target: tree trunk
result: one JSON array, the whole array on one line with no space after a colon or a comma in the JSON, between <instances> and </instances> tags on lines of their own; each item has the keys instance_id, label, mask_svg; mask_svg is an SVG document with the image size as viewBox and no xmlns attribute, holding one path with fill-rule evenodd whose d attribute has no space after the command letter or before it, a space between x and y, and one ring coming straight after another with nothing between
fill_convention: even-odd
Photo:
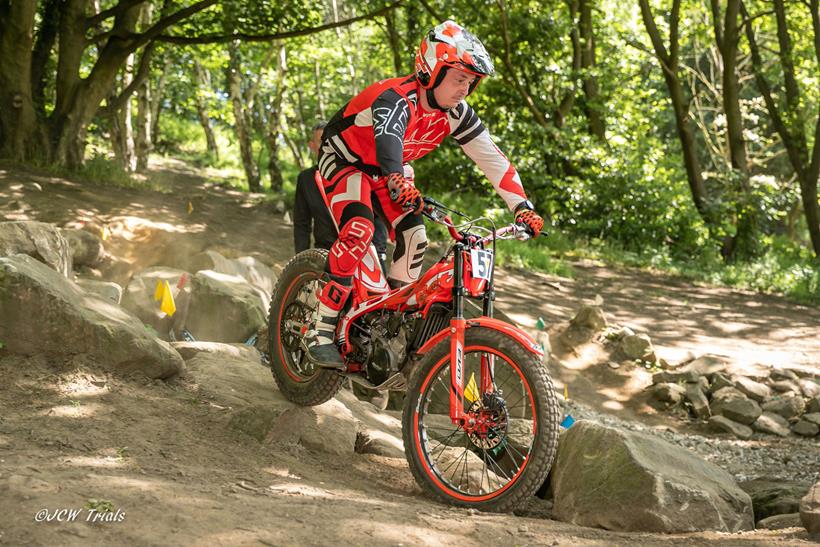
<instances>
[{"instance_id":1,"label":"tree trunk","mask_svg":"<svg viewBox=\"0 0 820 547\"><path fill-rule=\"evenodd\" d=\"M606 124L605 126L604 106L601 99L596 75L595 44L592 16L593 0L580 0L580 16L578 24L581 42L581 66L583 73L583 86L585 98L585 109L589 124L590 133L603 142L605 138Z\"/></svg>"},{"instance_id":2,"label":"tree trunk","mask_svg":"<svg viewBox=\"0 0 820 547\"><path fill-rule=\"evenodd\" d=\"M215 137L210 118L208 114L208 107L206 99L204 95L211 85L210 75L195 58L194 63L194 70L196 88L195 93L195 99L198 118L206 138L207 151L213 158L218 159L219 153Z\"/></svg>"},{"instance_id":3,"label":"tree trunk","mask_svg":"<svg viewBox=\"0 0 820 547\"><path fill-rule=\"evenodd\" d=\"M41 17L41 23L32 55L31 70L31 84L33 88L33 99L38 116L42 121L46 117L44 92L51 77L47 72L46 68L56 41L59 28L59 0L46 0L42 8Z\"/></svg>"},{"instance_id":4,"label":"tree trunk","mask_svg":"<svg viewBox=\"0 0 820 547\"><path fill-rule=\"evenodd\" d=\"M322 80L320 70L320 64L317 58L314 65L315 85L319 115L322 120L325 121L327 120L325 111L322 88L321 85Z\"/></svg>"},{"instance_id":5,"label":"tree trunk","mask_svg":"<svg viewBox=\"0 0 820 547\"><path fill-rule=\"evenodd\" d=\"M398 75L402 74L403 68L403 64L402 59L404 52L401 40L400 32L397 26L397 13L394 11L389 11L385 16L385 26L388 42L390 46L395 74Z\"/></svg>"},{"instance_id":6,"label":"tree trunk","mask_svg":"<svg viewBox=\"0 0 820 547\"><path fill-rule=\"evenodd\" d=\"M694 204L700 215L708 225L712 224L707 208L706 189L697 152L696 144L689 120L688 104L685 99L682 85L678 73L678 53L679 49L678 22L681 0L674 0L670 16L670 46L668 52L665 46L655 23L648 0L639 0L644 25L650 37L656 57L660 63L674 111L677 131L682 150L687 178Z\"/></svg>"},{"instance_id":7,"label":"tree trunk","mask_svg":"<svg viewBox=\"0 0 820 547\"><path fill-rule=\"evenodd\" d=\"M232 42L229 46L228 86L233 108L236 135L240 145L240 153L250 192L261 192L261 185L259 171L253 156L252 141L249 124L245 114L241 84L241 69L237 42Z\"/></svg>"},{"instance_id":8,"label":"tree trunk","mask_svg":"<svg viewBox=\"0 0 820 547\"><path fill-rule=\"evenodd\" d=\"M726 119L726 136L729 146L731 163L734 174L737 181L734 185L738 195L735 206L736 214L736 234L728 241L723 250L724 257L729 260L752 256L756 250L757 215L751 192L749 178L750 174L743 131L743 119L739 99L739 84L737 70L739 30L738 19L740 8L740 0L728 0L722 27L720 21L720 7L717 0L711 0L712 6L716 41L719 47L723 64L722 87L723 108Z\"/></svg>"},{"instance_id":9,"label":"tree trunk","mask_svg":"<svg viewBox=\"0 0 820 547\"><path fill-rule=\"evenodd\" d=\"M275 193L281 192L283 187L283 178L279 162L279 136L281 131L282 101L285 93L287 68L286 48L282 44L279 49L279 57L278 70L276 78L276 89L267 114L266 141L269 155L268 170L271 181L271 190Z\"/></svg>"},{"instance_id":10,"label":"tree trunk","mask_svg":"<svg viewBox=\"0 0 820 547\"><path fill-rule=\"evenodd\" d=\"M145 78L138 88L137 93L137 128L135 144L136 162L136 170L142 172L147 169L149 160L149 155L153 148L152 121L152 112L150 88L150 78ZM153 5L147 2L143 7L141 14L141 28L145 29L151 24L153 16Z\"/></svg>"},{"instance_id":11,"label":"tree trunk","mask_svg":"<svg viewBox=\"0 0 820 547\"><path fill-rule=\"evenodd\" d=\"M0 2L0 155L19 161L33 159L41 149L42 140L39 135L32 93L30 74L32 63L33 36L36 12L36 3L27 1L12 1L10 5L6 2Z\"/></svg>"},{"instance_id":12,"label":"tree trunk","mask_svg":"<svg viewBox=\"0 0 820 547\"><path fill-rule=\"evenodd\" d=\"M167 79L167 75L172 62L170 55L163 53L164 59L162 71L155 87L151 95L151 133L154 144L159 142L159 120L162 110L162 100Z\"/></svg>"}]
</instances>

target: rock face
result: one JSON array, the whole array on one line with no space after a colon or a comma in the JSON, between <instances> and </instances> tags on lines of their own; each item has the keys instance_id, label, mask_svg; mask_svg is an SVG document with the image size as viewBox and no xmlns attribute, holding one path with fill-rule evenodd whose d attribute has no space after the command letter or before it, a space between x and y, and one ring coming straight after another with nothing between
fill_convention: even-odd
<instances>
[{"instance_id":1,"label":"rock face","mask_svg":"<svg viewBox=\"0 0 820 547\"><path fill-rule=\"evenodd\" d=\"M756 479L739 484L741 488L748 493L752 500L754 514L757 521L776 515L795 513L799 510L800 499L804 496L811 484L791 481L778 481L763 479Z\"/></svg>"},{"instance_id":2,"label":"rock face","mask_svg":"<svg viewBox=\"0 0 820 547\"><path fill-rule=\"evenodd\" d=\"M221 342L244 342L264 324L266 311L258 294L242 277L223 274L206 270L196 272L192 279L192 295L185 324L187 329L198 340Z\"/></svg>"},{"instance_id":3,"label":"rock face","mask_svg":"<svg viewBox=\"0 0 820 547\"><path fill-rule=\"evenodd\" d=\"M728 400L715 408L715 412L718 412L722 415L736 422L747 425L752 424L762 413L760 406L752 400L744 397L745 398L736 398Z\"/></svg>"},{"instance_id":4,"label":"rock face","mask_svg":"<svg viewBox=\"0 0 820 547\"><path fill-rule=\"evenodd\" d=\"M600 527L613 530L671 533L710 530L730 532L753 529L752 502L748 495L740 489L728 473L686 451L646 434L622 431L587 421L579 421L562 436L552 477L554 497L553 517L560 520L586 526Z\"/></svg>"},{"instance_id":5,"label":"rock face","mask_svg":"<svg viewBox=\"0 0 820 547\"><path fill-rule=\"evenodd\" d=\"M173 330L175 339L180 339L182 329L184 328L190 300L190 283L184 284L183 289L178 289L178 285L183 276L190 276L185 271L161 267L156 267L144 270L134 275L129 282L122 299L122 306L135 315L144 323L151 326L156 332L158 337L166 341L170 340L170 334ZM168 316L160 310L160 303L154 299L157 282L168 282L173 291L178 291L175 296L175 305L177 309L173 316Z\"/></svg>"},{"instance_id":6,"label":"rock face","mask_svg":"<svg viewBox=\"0 0 820 547\"><path fill-rule=\"evenodd\" d=\"M787 420L780 415L769 412L763 412L752 425L755 430L784 437L789 435L789 424Z\"/></svg>"},{"instance_id":7,"label":"rock face","mask_svg":"<svg viewBox=\"0 0 820 547\"><path fill-rule=\"evenodd\" d=\"M76 283L85 291L96 295L117 304L121 302L123 293L123 289L118 284L111 282L107 282L88 279L77 279Z\"/></svg>"},{"instance_id":8,"label":"rock face","mask_svg":"<svg viewBox=\"0 0 820 547\"><path fill-rule=\"evenodd\" d=\"M350 410L335 398L321 405L312 407L295 407L285 411L276 419L266 438L266 442L273 443L293 443L298 442L308 448L339 455L344 455L353 453L356 446L358 426Z\"/></svg>"},{"instance_id":9,"label":"rock face","mask_svg":"<svg viewBox=\"0 0 820 547\"><path fill-rule=\"evenodd\" d=\"M167 378L180 372L184 368L183 360L173 348L152 336L139 320L115 304L88 294L53 270L25 254L0 258L0 309L4 310L0 323L0 338L12 352L26 354L48 353L60 355L87 353L101 364L115 371L140 371L152 378Z\"/></svg>"},{"instance_id":10,"label":"rock face","mask_svg":"<svg viewBox=\"0 0 820 547\"><path fill-rule=\"evenodd\" d=\"M277 281L277 276L269 267L253 257L247 256L231 259L227 258L218 252L210 249L194 258L195 267L191 271L209 270L226 275L242 277L254 288L262 301L263 307L267 308Z\"/></svg>"},{"instance_id":11,"label":"rock face","mask_svg":"<svg viewBox=\"0 0 820 547\"><path fill-rule=\"evenodd\" d=\"M801 396L792 394L785 394L773 398L773 399L763 404L763 410L777 414L789 420L801 415L805 412L805 403Z\"/></svg>"},{"instance_id":12,"label":"rock face","mask_svg":"<svg viewBox=\"0 0 820 547\"><path fill-rule=\"evenodd\" d=\"M711 429L715 431L730 433L741 439L749 439L753 433L752 429L746 425L733 421L725 416L721 415L711 416L708 423Z\"/></svg>"},{"instance_id":13,"label":"rock face","mask_svg":"<svg viewBox=\"0 0 820 547\"><path fill-rule=\"evenodd\" d=\"M21 221L17 222L0 222L0 256L9 256L17 254L26 254L54 269L65 277L69 276L72 270L72 258L69 243L56 227L50 224L31 221Z\"/></svg>"},{"instance_id":14,"label":"rock face","mask_svg":"<svg viewBox=\"0 0 820 547\"><path fill-rule=\"evenodd\" d=\"M104 250L101 239L88 231L75 229L62 229L61 231L68 243L71 250L74 266L93 266L100 262L104 254Z\"/></svg>"},{"instance_id":15,"label":"rock face","mask_svg":"<svg viewBox=\"0 0 820 547\"><path fill-rule=\"evenodd\" d=\"M809 533L810 537L816 539L820 538L820 481L813 485L809 491L801 500L799 506L800 519L803 525Z\"/></svg>"}]
</instances>

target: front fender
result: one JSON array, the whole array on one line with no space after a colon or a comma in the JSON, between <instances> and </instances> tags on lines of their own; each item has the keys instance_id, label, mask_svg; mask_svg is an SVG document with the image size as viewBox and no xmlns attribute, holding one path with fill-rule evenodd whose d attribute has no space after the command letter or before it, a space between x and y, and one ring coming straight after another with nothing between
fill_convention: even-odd
<instances>
[{"instance_id":1,"label":"front fender","mask_svg":"<svg viewBox=\"0 0 820 547\"><path fill-rule=\"evenodd\" d=\"M475 318L466 320L466 328L479 327L483 327L498 331L514 339L526 349L541 359L544 354L543 350L539 344L529 336L526 332L499 319L482 316ZM447 338L451 335L451 328L449 325L431 337L416 353L421 356L426 353L439 342Z\"/></svg>"}]
</instances>

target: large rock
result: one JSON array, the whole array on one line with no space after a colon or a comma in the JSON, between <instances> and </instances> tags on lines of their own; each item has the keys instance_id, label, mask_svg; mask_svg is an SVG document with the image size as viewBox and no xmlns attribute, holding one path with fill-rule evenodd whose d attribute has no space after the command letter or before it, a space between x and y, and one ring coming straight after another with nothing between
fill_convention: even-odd
<instances>
[{"instance_id":1,"label":"large rock","mask_svg":"<svg viewBox=\"0 0 820 547\"><path fill-rule=\"evenodd\" d=\"M769 412L763 412L752 424L753 429L759 431L784 437L789 435L789 422L780 415Z\"/></svg>"},{"instance_id":2,"label":"large rock","mask_svg":"<svg viewBox=\"0 0 820 547\"><path fill-rule=\"evenodd\" d=\"M801 396L793 394L784 394L775 397L763 404L763 410L777 414L789 420L791 420L803 414L806 410L804 401Z\"/></svg>"},{"instance_id":3,"label":"large rock","mask_svg":"<svg viewBox=\"0 0 820 547\"><path fill-rule=\"evenodd\" d=\"M801 522L799 513L791 513L787 514L780 514L765 518L757 523L757 529L774 530L781 530L789 528L798 528L801 526Z\"/></svg>"},{"instance_id":4,"label":"large rock","mask_svg":"<svg viewBox=\"0 0 820 547\"><path fill-rule=\"evenodd\" d=\"M654 348L648 335L642 333L640 334L624 336L620 344L620 349L628 359L641 359L649 361L654 361Z\"/></svg>"},{"instance_id":5,"label":"large rock","mask_svg":"<svg viewBox=\"0 0 820 547\"><path fill-rule=\"evenodd\" d=\"M152 378L167 378L180 372L184 366L183 360L173 348L152 336L139 320L115 304L87 293L50 268L26 255L16 255L12 257L0 257L0 308L3 312L0 322L0 338L11 352L26 354L42 353L63 355L88 354L103 366L122 372L140 371Z\"/></svg>"},{"instance_id":6,"label":"large rock","mask_svg":"<svg viewBox=\"0 0 820 547\"><path fill-rule=\"evenodd\" d=\"M192 279L192 294L185 325L186 329L198 340L222 342L244 342L264 324L266 316L266 309L256 290L242 277L223 274L207 270L196 272Z\"/></svg>"},{"instance_id":7,"label":"large rock","mask_svg":"<svg viewBox=\"0 0 820 547\"><path fill-rule=\"evenodd\" d=\"M185 281L191 276L185 271L162 267L154 267L139 272L132 277L125 290L121 305L140 319L144 324L148 325L156 332L156 336L166 341L173 339L179 340L185 325L191 298L191 292L190 283ZM157 283L168 282L174 294L176 311L171 317L160 310L160 302L154 299Z\"/></svg>"},{"instance_id":8,"label":"large rock","mask_svg":"<svg viewBox=\"0 0 820 547\"><path fill-rule=\"evenodd\" d=\"M807 407L807 413L820 413L820 394L819 396L814 397L808 402Z\"/></svg>"},{"instance_id":9,"label":"large rock","mask_svg":"<svg viewBox=\"0 0 820 547\"><path fill-rule=\"evenodd\" d=\"M814 398L820 396L820 385L815 381L811 379L805 378L799 378L797 382L803 395L807 398Z\"/></svg>"},{"instance_id":10,"label":"large rock","mask_svg":"<svg viewBox=\"0 0 820 547\"><path fill-rule=\"evenodd\" d=\"M810 484L802 482L765 479L756 479L740 483L739 487L749 494L752 501L755 519L757 521L776 515L794 513L798 511L800 499L806 494Z\"/></svg>"},{"instance_id":11,"label":"large rock","mask_svg":"<svg viewBox=\"0 0 820 547\"><path fill-rule=\"evenodd\" d=\"M725 416L721 415L711 416L708 422L711 429L715 431L729 433L740 439L749 439L753 433L752 429L748 426L731 420Z\"/></svg>"},{"instance_id":12,"label":"large rock","mask_svg":"<svg viewBox=\"0 0 820 547\"><path fill-rule=\"evenodd\" d=\"M61 231L68 243L71 250L74 267L83 266L93 266L99 263L104 255L104 250L101 239L95 235L87 231L83 230L64 228Z\"/></svg>"},{"instance_id":13,"label":"large rock","mask_svg":"<svg viewBox=\"0 0 820 547\"><path fill-rule=\"evenodd\" d=\"M820 433L820 427L816 424L803 419L801 419L791 426L791 430L796 434L802 436L809 437L813 437Z\"/></svg>"},{"instance_id":14,"label":"large rock","mask_svg":"<svg viewBox=\"0 0 820 547\"><path fill-rule=\"evenodd\" d=\"M586 421L579 421L562 436L552 476L554 498L553 517L562 521L614 530L672 533L712 530L731 532L753 529L752 500L737 485L727 472L687 451L647 434L623 431Z\"/></svg>"},{"instance_id":15,"label":"large rock","mask_svg":"<svg viewBox=\"0 0 820 547\"><path fill-rule=\"evenodd\" d=\"M651 389L651 393L654 399L658 401L666 404L666 406L671 406L681 402L687 390L681 385L674 383L668 383L664 382L653 385Z\"/></svg>"},{"instance_id":16,"label":"large rock","mask_svg":"<svg viewBox=\"0 0 820 547\"><path fill-rule=\"evenodd\" d=\"M736 422L746 425L752 424L762 413L760 406L754 401L745 397L743 398L733 398L713 407L714 413L722 415Z\"/></svg>"},{"instance_id":17,"label":"large rock","mask_svg":"<svg viewBox=\"0 0 820 547\"><path fill-rule=\"evenodd\" d=\"M805 496L801 500L799 506L800 520L811 536L816 539L820 538L820 481L813 485Z\"/></svg>"},{"instance_id":18,"label":"large rock","mask_svg":"<svg viewBox=\"0 0 820 547\"><path fill-rule=\"evenodd\" d=\"M227 258L215 250L210 250L194 257L193 262L195 266L192 271L208 270L227 275L242 277L256 291L263 303L263 307L267 309L278 278L274 271L266 265L255 258L250 256L244 256L236 258Z\"/></svg>"},{"instance_id":19,"label":"large rock","mask_svg":"<svg viewBox=\"0 0 820 547\"><path fill-rule=\"evenodd\" d=\"M597 306L583 305L570 322L572 326L590 329L594 331L600 331L607 327L607 321L601 308Z\"/></svg>"},{"instance_id":20,"label":"large rock","mask_svg":"<svg viewBox=\"0 0 820 547\"><path fill-rule=\"evenodd\" d=\"M665 371L660 371L653 374L652 379L653 383L663 383L694 382L698 382L700 377L696 372L692 371L664 370Z\"/></svg>"},{"instance_id":21,"label":"large rock","mask_svg":"<svg viewBox=\"0 0 820 547\"><path fill-rule=\"evenodd\" d=\"M332 399L322 405L310 407L296 407L285 411L276 420L266 438L266 442L279 444L284 443L299 443L307 448L339 455L346 455L354 453L357 439L358 425L349 409L336 399Z\"/></svg>"},{"instance_id":22,"label":"large rock","mask_svg":"<svg viewBox=\"0 0 820 547\"><path fill-rule=\"evenodd\" d=\"M755 381L745 376L733 376L731 380L735 383L735 387L749 397L759 402L761 402L767 399L771 396L771 389L766 385Z\"/></svg>"},{"instance_id":23,"label":"large rock","mask_svg":"<svg viewBox=\"0 0 820 547\"><path fill-rule=\"evenodd\" d=\"M711 415L709 403L703 391L699 382L687 382L685 386L685 392L687 400L690 402L693 411L696 417L700 419L708 419Z\"/></svg>"},{"instance_id":24,"label":"large rock","mask_svg":"<svg viewBox=\"0 0 820 547\"><path fill-rule=\"evenodd\" d=\"M9 256L17 254L26 254L54 269L65 277L70 276L72 269L71 249L67 240L54 225L31 221L17 221L13 222L0 222L0 256Z\"/></svg>"},{"instance_id":25,"label":"large rock","mask_svg":"<svg viewBox=\"0 0 820 547\"><path fill-rule=\"evenodd\" d=\"M119 285L113 282L108 282L91 279L80 278L76 280L76 284L89 293L91 293L117 304L121 303L123 292L123 288Z\"/></svg>"}]
</instances>

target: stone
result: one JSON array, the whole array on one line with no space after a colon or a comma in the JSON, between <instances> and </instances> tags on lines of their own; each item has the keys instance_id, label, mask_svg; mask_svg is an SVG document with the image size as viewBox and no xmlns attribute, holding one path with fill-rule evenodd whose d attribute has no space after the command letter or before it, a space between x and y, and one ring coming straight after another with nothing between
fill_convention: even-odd
<instances>
[{"instance_id":1,"label":"stone","mask_svg":"<svg viewBox=\"0 0 820 547\"><path fill-rule=\"evenodd\" d=\"M805 412L805 403L800 395L788 394L784 394L775 397L762 405L763 410L777 414L789 420L797 417Z\"/></svg>"},{"instance_id":2,"label":"stone","mask_svg":"<svg viewBox=\"0 0 820 547\"><path fill-rule=\"evenodd\" d=\"M713 431L729 433L740 439L746 440L750 438L753 433L752 429L748 426L731 420L725 416L721 415L711 416L708 422L710 427Z\"/></svg>"},{"instance_id":3,"label":"stone","mask_svg":"<svg viewBox=\"0 0 820 547\"><path fill-rule=\"evenodd\" d=\"M687 382L685 385L685 393L687 400L691 403L693 411L696 417L700 419L706 419L711 416L711 412L708 401L699 383L700 382Z\"/></svg>"},{"instance_id":4,"label":"stone","mask_svg":"<svg viewBox=\"0 0 820 547\"><path fill-rule=\"evenodd\" d=\"M792 432L798 435L808 437L813 437L820 433L820 426L814 423L801 419L794 424L791 428Z\"/></svg>"},{"instance_id":5,"label":"stone","mask_svg":"<svg viewBox=\"0 0 820 547\"><path fill-rule=\"evenodd\" d=\"M810 483L797 481L765 479L765 478L741 482L739 485L751 498L754 510L755 520L758 521L776 515L798 512L800 499L809 489Z\"/></svg>"},{"instance_id":6,"label":"stone","mask_svg":"<svg viewBox=\"0 0 820 547\"><path fill-rule=\"evenodd\" d=\"M780 530L790 528L797 528L801 527L800 513L794 512L796 513L780 514L765 518L759 521L756 526L757 529L776 530Z\"/></svg>"},{"instance_id":7,"label":"stone","mask_svg":"<svg viewBox=\"0 0 820 547\"><path fill-rule=\"evenodd\" d=\"M185 361L191 360L201 353L210 354L223 357L227 359L237 359L258 362L259 358L258 350L254 347L241 344L228 344L213 342L198 342L177 341L171 342L171 346L178 352Z\"/></svg>"},{"instance_id":8,"label":"stone","mask_svg":"<svg viewBox=\"0 0 820 547\"><path fill-rule=\"evenodd\" d=\"M263 306L267 311L274 288L277 282L277 276L273 270L259 260L251 256L245 256L234 258L227 258L215 250L209 250L192 258L191 271L208 270L231 276L238 276L243 278L257 293L262 301Z\"/></svg>"},{"instance_id":9,"label":"stone","mask_svg":"<svg viewBox=\"0 0 820 547\"><path fill-rule=\"evenodd\" d=\"M76 229L65 228L60 231L66 239L71 250L74 267L83 266L95 266L101 261L104 255L104 250L102 240L97 236L87 231Z\"/></svg>"},{"instance_id":10,"label":"stone","mask_svg":"<svg viewBox=\"0 0 820 547\"><path fill-rule=\"evenodd\" d=\"M583 305L570 322L573 326L585 328L597 331L604 329L607 325L607 321L601 308L597 306Z\"/></svg>"},{"instance_id":11,"label":"stone","mask_svg":"<svg viewBox=\"0 0 820 547\"><path fill-rule=\"evenodd\" d=\"M820 412L810 412L812 413L807 413L802 416L802 419L811 423L813 423L817 425L820 425Z\"/></svg>"},{"instance_id":12,"label":"stone","mask_svg":"<svg viewBox=\"0 0 820 547\"><path fill-rule=\"evenodd\" d=\"M791 392L797 394L801 392L799 385L795 381L789 380L781 380L772 382L768 385L775 391L779 393L786 393Z\"/></svg>"},{"instance_id":13,"label":"stone","mask_svg":"<svg viewBox=\"0 0 820 547\"><path fill-rule=\"evenodd\" d=\"M184 371L184 362L178 353L168 344L155 338L138 319L117 305L86 292L54 270L26 255L15 255L11 257L0 257L0 309L4 310L0 324L0 338L10 352L28 355L37 354L67 355L86 354L108 370L124 373L140 372L152 378L167 378Z\"/></svg>"},{"instance_id":14,"label":"stone","mask_svg":"<svg viewBox=\"0 0 820 547\"><path fill-rule=\"evenodd\" d=\"M762 413L760 406L753 400L746 398L733 398L721 404L713 406L713 412L724 416L736 422L746 425L752 424Z\"/></svg>"},{"instance_id":15,"label":"stone","mask_svg":"<svg viewBox=\"0 0 820 547\"><path fill-rule=\"evenodd\" d=\"M243 407L232 415L228 423L229 427L246 434L261 442L264 441L278 419L285 410L272 405L253 405L251 406Z\"/></svg>"},{"instance_id":16,"label":"stone","mask_svg":"<svg viewBox=\"0 0 820 547\"><path fill-rule=\"evenodd\" d=\"M820 384L819 384L812 380L807 378L799 378L797 382L803 395L807 398L812 398L820 396Z\"/></svg>"},{"instance_id":17,"label":"stone","mask_svg":"<svg viewBox=\"0 0 820 547\"><path fill-rule=\"evenodd\" d=\"M745 376L733 376L732 379L736 388L751 398L759 402L761 402L767 399L771 396L771 389L766 385L755 381Z\"/></svg>"},{"instance_id":18,"label":"stone","mask_svg":"<svg viewBox=\"0 0 820 547\"><path fill-rule=\"evenodd\" d=\"M800 500L799 510L800 518L803 525L809 533L810 537L814 539L820 538L820 482L817 482L811 487L806 495Z\"/></svg>"},{"instance_id":19,"label":"stone","mask_svg":"<svg viewBox=\"0 0 820 547\"><path fill-rule=\"evenodd\" d=\"M811 398L807 405L807 413L820 413L820 394L818 396Z\"/></svg>"},{"instance_id":20,"label":"stone","mask_svg":"<svg viewBox=\"0 0 820 547\"><path fill-rule=\"evenodd\" d=\"M47 265L65 277L69 277L73 267L70 245L58 228L51 224L32 221L14 221L12 222L0 222L0 256L9 256L17 254L25 254Z\"/></svg>"},{"instance_id":21,"label":"stone","mask_svg":"<svg viewBox=\"0 0 820 547\"><path fill-rule=\"evenodd\" d=\"M752 425L752 428L758 431L785 437L789 435L789 424L787 420L780 415L764 411L755 421Z\"/></svg>"},{"instance_id":22,"label":"stone","mask_svg":"<svg viewBox=\"0 0 820 547\"><path fill-rule=\"evenodd\" d=\"M94 294L119 305L122 299L123 289L120 285L112 282L107 282L90 279L77 279L75 283L85 291Z\"/></svg>"},{"instance_id":23,"label":"stone","mask_svg":"<svg viewBox=\"0 0 820 547\"><path fill-rule=\"evenodd\" d=\"M632 359L640 359L648 361L654 361L655 359L651 358L654 354L654 348L648 334L641 334L626 336L620 341L620 349L627 358Z\"/></svg>"},{"instance_id":24,"label":"stone","mask_svg":"<svg viewBox=\"0 0 820 547\"><path fill-rule=\"evenodd\" d=\"M782 368L773 368L771 372L771 378L775 380L797 380L798 378L797 374L793 370Z\"/></svg>"},{"instance_id":25,"label":"stone","mask_svg":"<svg viewBox=\"0 0 820 547\"><path fill-rule=\"evenodd\" d=\"M718 373L714 373L711 377L711 382L709 388L710 393L713 393L725 387L734 387L734 385L725 375Z\"/></svg>"},{"instance_id":26,"label":"stone","mask_svg":"<svg viewBox=\"0 0 820 547\"><path fill-rule=\"evenodd\" d=\"M321 405L309 407L295 407L287 410L277 417L265 439L267 443L273 443L277 444L297 442L309 449L316 450L340 456L353 454L356 446L358 427L356 421L349 409L336 399L332 399Z\"/></svg>"},{"instance_id":27,"label":"stone","mask_svg":"<svg viewBox=\"0 0 820 547\"><path fill-rule=\"evenodd\" d=\"M652 386L651 392L653 397L657 400L672 405L677 404L682 401L687 390L681 385L672 383L660 383Z\"/></svg>"},{"instance_id":28,"label":"stone","mask_svg":"<svg viewBox=\"0 0 820 547\"><path fill-rule=\"evenodd\" d=\"M661 383L698 382L699 375L692 371L664 370L653 374L652 378L653 384Z\"/></svg>"},{"instance_id":29,"label":"stone","mask_svg":"<svg viewBox=\"0 0 820 547\"><path fill-rule=\"evenodd\" d=\"M580 419L562 435L552 473L551 483L554 494L553 518L565 522L617 531L637 531L659 533L678 533L708 530L735 532L753 529L753 515L751 499L727 472L687 451L648 434L626 431Z\"/></svg>"},{"instance_id":30,"label":"stone","mask_svg":"<svg viewBox=\"0 0 820 547\"><path fill-rule=\"evenodd\" d=\"M246 342L266 320L266 311L262 299L243 277L223 274L207 270L196 272L191 281L191 298L184 327L198 340L220 342Z\"/></svg>"},{"instance_id":31,"label":"stone","mask_svg":"<svg viewBox=\"0 0 820 547\"><path fill-rule=\"evenodd\" d=\"M746 395L735 388L731 387L724 387L712 393L711 403L713 406L721 404L727 401L740 398L741 399L747 399Z\"/></svg>"},{"instance_id":32,"label":"stone","mask_svg":"<svg viewBox=\"0 0 820 547\"><path fill-rule=\"evenodd\" d=\"M121 305L136 316L145 324L150 326L155 332L157 337L166 341L172 340L172 332L175 340L181 339L185 325L191 299L191 284L185 280L190 279L190 274L182 270L163 267L153 267L141 271L132 276L124 292ZM157 283L169 283L173 293L176 310L173 316L169 316L160 310L160 302L154 299ZM179 283L183 285L180 289Z\"/></svg>"},{"instance_id":33,"label":"stone","mask_svg":"<svg viewBox=\"0 0 820 547\"><path fill-rule=\"evenodd\" d=\"M678 370L692 371L699 375L703 375L708 376L713 374L723 372L733 363L728 357L711 354L706 354L691 361Z\"/></svg>"}]
</instances>

